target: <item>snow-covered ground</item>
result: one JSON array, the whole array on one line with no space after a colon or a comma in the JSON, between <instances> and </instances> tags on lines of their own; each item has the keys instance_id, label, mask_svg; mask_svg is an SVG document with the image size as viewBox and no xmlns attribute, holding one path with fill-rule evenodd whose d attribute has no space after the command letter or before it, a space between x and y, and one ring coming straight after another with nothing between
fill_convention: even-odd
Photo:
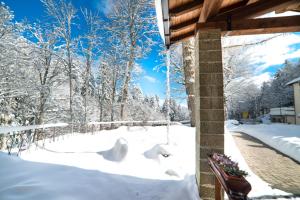
<instances>
[{"instance_id":1,"label":"snow-covered ground","mask_svg":"<svg viewBox=\"0 0 300 200\"><path fill-rule=\"evenodd\" d=\"M170 134L171 144L166 146L166 127L121 127L115 130L101 132L94 135L86 134L77 134L65 137L54 143L46 143L45 149L33 147L22 153L20 157L10 156L4 153L0 153L0 199L7 200L29 199L34 200L72 200L102 199L117 200L121 199L166 200L199 200L198 193L195 181L195 161L194 128L176 125L171 127Z\"/></svg>"},{"instance_id":2,"label":"snow-covered ground","mask_svg":"<svg viewBox=\"0 0 300 200\"><path fill-rule=\"evenodd\" d=\"M252 189L248 195L248 197L252 198L254 197L271 196L277 197L280 196L288 196L292 194L290 194L285 192L277 189L271 188L269 184L264 181L255 174L252 171L248 165L237 147L233 138L231 134L227 128L225 128L225 154L231 157L231 159L239 163L239 168L248 172L248 176L246 178L251 185ZM278 200L283 198L276 198ZM266 197L264 198L267 199ZM295 199L297 198L292 198Z\"/></svg>"},{"instance_id":3,"label":"snow-covered ground","mask_svg":"<svg viewBox=\"0 0 300 200\"><path fill-rule=\"evenodd\" d=\"M195 181L195 139L194 128L177 125L173 125L170 130L170 145L165 145L167 137L166 132L166 127L121 127L115 130L103 131L93 135L89 134L77 134L66 136L53 143L46 142L45 148L39 147L34 147L22 153L20 157L12 156L0 152L0 199L11 200L29 199L34 200L40 199L47 200L75 200L102 199L117 200L121 199L164 200L199 200L197 188ZM231 134L226 129L225 140L225 152L235 160L239 162L240 167L249 173L248 180L252 186L252 190L248 196L255 197L269 195L288 195L287 193L272 188L253 173L247 165L235 144Z\"/></svg>"},{"instance_id":4,"label":"snow-covered ground","mask_svg":"<svg viewBox=\"0 0 300 200\"><path fill-rule=\"evenodd\" d=\"M236 122L231 120L226 123L230 131L238 131L243 132L256 138L260 140L266 144L296 160L300 163L300 125L276 124L275 123L269 124L260 124L254 125L244 124L235 126Z\"/></svg>"}]
</instances>

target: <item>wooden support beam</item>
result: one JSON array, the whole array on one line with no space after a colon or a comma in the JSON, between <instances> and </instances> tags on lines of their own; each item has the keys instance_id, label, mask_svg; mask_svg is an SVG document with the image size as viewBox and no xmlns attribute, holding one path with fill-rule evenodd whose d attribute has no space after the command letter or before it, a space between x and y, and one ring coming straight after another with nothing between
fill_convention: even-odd
<instances>
[{"instance_id":1,"label":"wooden support beam","mask_svg":"<svg viewBox=\"0 0 300 200\"><path fill-rule=\"evenodd\" d=\"M204 0L196 0L192 2L191 2L179 7L174 8L169 10L169 15L172 17L176 17L180 16L198 9L202 9L201 8L203 5Z\"/></svg>"},{"instance_id":2,"label":"wooden support beam","mask_svg":"<svg viewBox=\"0 0 300 200\"><path fill-rule=\"evenodd\" d=\"M234 10L242 7L246 5L248 5L246 4L250 1L248 0L242 0L238 2L226 7L220 9L219 12L220 13L227 13Z\"/></svg>"},{"instance_id":3,"label":"wooden support beam","mask_svg":"<svg viewBox=\"0 0 300 200\"><path fill-rule=\"evenodd\" d=\"M193 25L196 25L197 21L198 23L198 18L199 17L195 18L189 20L176 25L174 25L170 27L171 32L175 32L180 31Z\"/></svg>"},{"instance_id":4,"label":"wooden support beam","mask_svg":"<svg viewBox=\"0 0 300 200\"><path fill-rule=\"evenodd\" d=\"M218 13L221 7L223 0L204 0L203 9L202 7L201 13L199 19L199 23L203 23L207 21L208 18Z\"/></svg>"},{"instance_id":5,"label":"wooden support beam","mask_svg":"<svg viewBox=\"0 0 300 200\"><path fill-rule=\"evenodd\" d=\"M173 44L179 41L183 41L194 36L195 32L196 31L192 31L190 32L189 32L185 34L181 35L177 37L173 37L171 38L171 42L169 43Z\"/></svg>"},{"instance_id":6,"label":"wooden support beam","mask_svg":"<svg viewBox=\"0 0 300 200\"><path fill-rule=\"evenodd\" d=\"M232 20L230 24L226 21L209 22L203 23L197 23L196 30L215 29L220 29L223 35L229 35L227 36L236 35L240 35L263 34L275 33L292 32L300 32L300 16L290 16L286 17L280 17L266 18L248 19L236 20Z\"/></svg>"},{"instance_id":7,"label":"wooden support beam","mask_svg":"<svg viewBox=\"0 0 300 200\"><path fill-rule=\"evenodd\" d=\"M253 3L249 4L245 6L238 7L229 11L224 11L214 17L213 17L208 21L219 21L226 20L229 15L232 19L241 19L252 18L280 9L285 8L289 6L298 2L300 1L296 0L260 0Z\"/></svg>"}]
</instances>

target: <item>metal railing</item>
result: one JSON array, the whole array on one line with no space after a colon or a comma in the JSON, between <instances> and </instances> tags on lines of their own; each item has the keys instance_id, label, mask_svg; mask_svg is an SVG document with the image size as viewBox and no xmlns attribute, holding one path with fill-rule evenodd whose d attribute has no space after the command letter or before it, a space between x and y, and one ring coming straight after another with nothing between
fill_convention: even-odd
<instances>
[{"instance_id":1,"label":"metal railing","mask_svg":"<svg viewBox=\"0 0 300 200\"><path fill-rule=\"evenodd\" d=\"M13 149L15 149L18 156L21 151L26 149L29 148L32 143L39 141L43 141L43 145L44 143L46 138L52 138L54 141L56 137L64 134L68 132L69 128L67 123L59 123L55 124L32 125L26 126L8 126L0 127L0 149L6 149L8 152L8 154L11 154Z\"/></svg>"},{"instance_id":2,"label":"metal railing","mask_svg":"<svg viewBox=\"0 0 300 200\"><path fill-rule=\"evenodd\" d=\"M17 156L22 151L28 149L32 143L42 142L43 147L45 144L45 140L50 138L50 141L55 141L55 138L68 134L75 132L80 133L90 133L94 134L96 131L100 131L104 129L113 129L117 128L121 126L162 126L167 125L168 121L114 121L112 122L90 122L87 124L75 124L71 125L66 123L46 124L39 125L19 126L4 126L0 127L0 150L3 149L7 150L8 154L11 154L13 150L16 151ZM170 125L179 125L182 123L176 122L171 122Z\"/></svg>"}]
</instances>

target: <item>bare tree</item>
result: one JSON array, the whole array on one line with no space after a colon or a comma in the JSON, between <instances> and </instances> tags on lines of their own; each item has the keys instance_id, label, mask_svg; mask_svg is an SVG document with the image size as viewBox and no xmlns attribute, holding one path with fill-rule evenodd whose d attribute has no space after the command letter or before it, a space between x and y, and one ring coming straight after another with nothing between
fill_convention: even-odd
<instances>
[{"instance_id":1,"label":"bare tree","mask_svg":"<svg viewBox=\"0 0 300 200\"><path fill-rule=\"evenodd\" d=\"M96 58L100 51L101 38L100 34L103 24L98 15L99 14L95 14L91 11L86 9L81 9L85 23L85 27L86 31L81 41L81 46L83 53L85 56L86 63L85 64L84 83L83 90L82 88L82 93L84 97L84 122L86 125L87 121L87 105L88 97L92 92L90 85L91 72L91 68Z\"/></svg>"},{"instance_id":2,"label":"bare tree","mask_svg":"<svg viewBox=\"0 0 300 200\"><path fill-rule=\"evenodd\" d=\"M61 81L57 78L59 77L62 71L63 60L59 57L55 51L55 45L57 41L57 36L55 28L52 28L48 23L42 27L36 24L35 27L30 28L33 38L37 41L33 51L34 53L33 63L35 71L38 75L38 83L36 86L39 92L37 114L36 112L35 123L40 124L44 123L44 115L47 109L47 104L51 97L51 92L53 89L54 85L59 85Z\"/></svg>"},{"instance_id":3,"label":"bare tree","mask_svg":"<svg viewBox=\"0 0 300 200\"><path fill-rule=\"evenodd\" d=\"M123 50L126 56L126 64L124 76L124 82L122 87L121 98L121 106L120 115L121 119L126 118L126 105L128 97L129 86L131 79L133 69L134 71L134 66L137 59L140 58L150 51L149 47L153 45L154 43L152 39L152 35L157 32L154 31L155 19L155 12L153 2L146 0L117 0L119 1L114 1L113 6L109 15L110 20L112 21L111 28L118 37L122 39L123 46Z\"/></svg>"},{"instance_id":4,"label":"bare tree","mask_svg":"<svg viewBox=\"0 0 300 200\"><path fill-rule=\"evenodd\" d=\"M66 58L65 63L66 69L69 79L69 102L70 116L71 132L73 132L73 86L72 82L73 76L72 70L73 72L73 55L72 55L75 42L74 38L72 36L73 25L74 19L76 16L76 10L72 4L71 2L67 2L63 0L57 0L59 1L51 0L41 0L41 1L44 5L49 15L54 18L57 28L58 26L57 32L61 39L64 41L65 45Z\"/></svg>"}]
</instances>

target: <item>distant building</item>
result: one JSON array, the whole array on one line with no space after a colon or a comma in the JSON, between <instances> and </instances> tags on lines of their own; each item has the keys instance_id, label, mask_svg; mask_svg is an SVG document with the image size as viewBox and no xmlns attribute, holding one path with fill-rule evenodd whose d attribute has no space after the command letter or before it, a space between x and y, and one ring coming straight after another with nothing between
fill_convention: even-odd
<instances>
[{"instance_id":1,"label":"distant building","mask_svg":"<svg viewBox=\"0 0 300 200\"><path fill-rule=\"evenodd\" d=\"M281 107L279 108L271 108L270 111L270 120L273 122L282 123L295 124L296 122L295 116L295 112L294 107Z\"/></svg>"},{"instance_id":2,"label":"distant building","mask_svg":"<svg viewBox=\"0 0 300 200\"><path fill-rule=\"evenodd\" d=\"M294 89L294 99L295 115L295 123L300 125L300 77L297 78L287 83L287 85L292 85Z\"/></svg>"}]
</instances>

